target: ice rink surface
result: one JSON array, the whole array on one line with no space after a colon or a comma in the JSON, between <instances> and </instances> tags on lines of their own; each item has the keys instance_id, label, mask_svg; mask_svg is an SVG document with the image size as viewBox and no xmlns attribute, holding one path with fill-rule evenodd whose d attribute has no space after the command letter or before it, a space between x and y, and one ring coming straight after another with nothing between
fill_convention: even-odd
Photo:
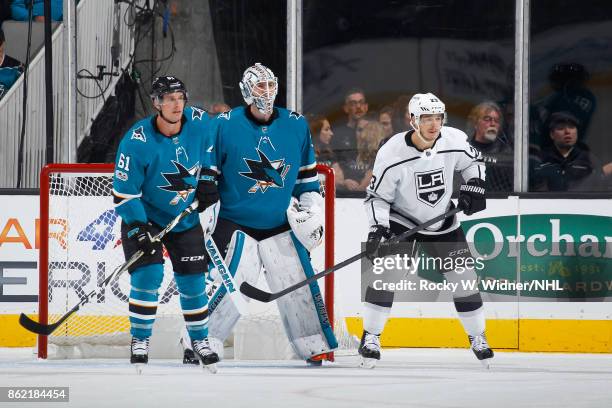
<instances>
[{"instance_id":1,"label":"ice rink surface","mask_svg":"<svg viewBox=\"0 0 612 408\"><path fill-rule=\"evenodd\" d=\"M185 366L177 360L152 360L140 376L127 361L105 359L36 361L30 349L0 349L0 387L59 386L70 388L70 403L0 403L0 408L9 407L65 406L70 407L163 407L174 408L197 407L207 408L240 407L326 408L345 407L397 407L448 408L452 407L489 408L591 407L596 408L612 407L612 354L574 354L497 352L490 370L485 370L468 349L406 349L384 350L383 359L374 370L358 368L358 356L337 357L337 361L317 368L307 367L301 361L227 361L220 364L218 375L209 374L200 367Z\"/></svg>"}]
</instances>

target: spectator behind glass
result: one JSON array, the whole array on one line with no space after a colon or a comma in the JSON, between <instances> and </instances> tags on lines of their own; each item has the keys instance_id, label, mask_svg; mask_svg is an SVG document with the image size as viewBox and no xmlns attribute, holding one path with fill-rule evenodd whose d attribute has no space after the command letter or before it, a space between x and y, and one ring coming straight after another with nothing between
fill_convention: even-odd
<instances>
[{"instance_id":1,"label":"spectator behind glass","mask_svg":"<svg viewBox=\"0 0 612 408\"><path fill-rule=\"evenodd\" d=\"M533 171L533 179L535 184L533 190L538 191L601 191L603 184L603 176L601 163L591 154L585 145L579 142L579 121L571 112L557 112L550 115L549 128L549 136L553 143L542 149L541 163Z\"/></svg>"},{"instance_id":2,"label":"spectator behind glass","mask_svg":"<svg viewBox=\"0 0 612 408\"><path fill-rule=\"evenodd\" d=\"M0 99L3 97L21 74L23 70L23 66L21 62L5 54L6 42L4 33L0 27Z\"/></svg>"},{"instance_id":3,"label":"spectator behind glass","mask_svg":"<svg viewBox=\"0 0 612 408\"><path fill-rule=\"evenodd\" d=\"M28 7L31 0L13 0L11 4L11 12L13 20L23 21L27 21L29 14ZM62 21L63 17L63 0L51 0L51 19L54 21ZM44 22L44 0L33 0L33 4L32 13L35 21L40 22Z\"/></svg>"},{"instance_id":4,"label":"spectator behind glass","mask_svg":"<svg viewBox=\"0 0 612 408\"><path fill-rule=\"evenodd\" d=\"M364 91L359 88L351 88L345 95L345 99L343 109L347 117L345 123L339 124L334 126L334 130L335 135L332 141L332 147L337 156L340 161L345 160L349 160L357 156L356 128L358 120L366 115L368 111L368 106Z\"/></svg>"},{"instance_id":5,"label":"spectator behind glass","mask_svg":"<svg viewBox=\"0 0 612 408\"><path fill-rule=\"evenodd\" d=\"M395 133L399 133L407 131L412 130L412 127L410 123L411 119L410 114L408 110L408 105L412 95L400 95L393 104L393 128Z\"/></svg>"},{"instance_id":6,"label":"spectator behind glass","mask_svg":"<svg viewBox=\"0 0 612 408\"><path fill-rule=\"evenodd\" d=\"M549 119L552 112L569 112L578 120L578 141L585 141L591 118L596 108L596 99L593 93L587 88L585 83L589 78L589 73L582 64L574 63L561 63L553 66L549 75L549 81L553 90L552 94L535 103L530 112L530 142L543 147L550 144L550 139L547 135Z\"/></svg>"},{"instance_id":7,"label":"spectator behind glass","mask_svg":"<svg viewBox=\"0 0 612 408\"><path fill-rule=\"evenodd\" d=\"M326 118L321 115L309 114L307 117L314 147L317 163L326 165L330 167L337 168L337 161L336 156L331 146L331 142L334 135L329 122Z\"/></svg>"},{"instance_id":8,"label":"spectator behind glass","mask_svg":"<svg viewBox=\"0 0 612 408\"><path fill-rule=\"evenodd\" d=\"M383 127L385 138L386 139L390 138L394 133L393 122L393 115L394 111L393 107L389 106L384 106L380 111L378 115L378 121Z\"/></svg>"},{"instance_id":9,"label":"spectator behind glass","mask_svg":"<svg viewBox=\"0 0 612 408\"><path fill-rule=\"evenodd\" d=\"M364 191L371 180L373 166L378 148L385 135L384 130L382 125L376 121L367 121L363 119L359 121L358 126L363 126L362 130L358 132L357 141L358 149L358 153L356 157L348 161L340 162L340 171L337 172L336 179L336 185L339 191Z\"/></svg>"},{"instance_id":10,"label":"spectator behind glass","mask_svg":"<svg viewBox=\"0 0 612 408\"><path fill-rule=\"evenodd\" d=\"M466 133L469 135L471 144L481 152L485 163L487 172L485 182L487 191L495 191L506 192L513 191L513 150L502 132L503 124L503 119L501 109L496 103L489 101L485 101L475 106L471 111L468 117L468 128Z\"/></svg>"}]
</instances>

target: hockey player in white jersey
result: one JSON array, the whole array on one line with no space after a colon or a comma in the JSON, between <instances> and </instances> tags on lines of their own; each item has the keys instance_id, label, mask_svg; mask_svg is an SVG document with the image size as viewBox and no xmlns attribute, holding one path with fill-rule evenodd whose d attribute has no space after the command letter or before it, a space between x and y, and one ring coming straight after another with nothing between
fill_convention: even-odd
<instances>
[{"instance_id":1,"label":"hockey player in white jersey","mask_svg":"<svg viewBox=\"0 0 612 408\"><path fill-rule=\"evenodd\" d=\"M485 168L479 152L468 143L466 133L444 125L446 115L444 103L431 93L414 95L408 104L413 130L396 134L383 145L376 156L371 183L367 189L365 204L370 226L366 247L367 255L371 260L383 254L384 241L454 208L451 198L454 172L460 171L465 182L460 188L459 205L467 216L486 209L484 182ZM369 286L365 292L364 330L359 349L363 366L372 368L380 358L380 336L392 307L394 292L376 291ZM482 300L478 290L464 290L460 284L453 295L455 306L476 357L486 366L493 353L485 338L485 320ZM452 216L411 237L430 256L443 258L469 254L465 236L456 217ZM448 282L477 279L474 269L458 272L454 269L441 271Z\"/></svg>"}]
</instances>

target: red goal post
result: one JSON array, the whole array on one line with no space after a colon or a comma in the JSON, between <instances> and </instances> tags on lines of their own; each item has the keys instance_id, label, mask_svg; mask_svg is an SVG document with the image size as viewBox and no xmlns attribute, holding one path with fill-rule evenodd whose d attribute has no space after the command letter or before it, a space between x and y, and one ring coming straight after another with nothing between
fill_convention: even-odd
<instances>
[{"instance_id":1,"label":"red goal post","mask_svg":"<svg viewBox=\"0 0 612 408\"><path fill-rule=\"evenodd\" d=\"M90 229L105 228L96 232L94 246L102 246L100 240L108 248L113 241L117 247L119 235L117 217L114 213L111 194L114 164L49 164L40 171L40 233L41 239L39 257L39 322L46 325L52 317L62 314L78 302L78 294L91 279L91 269L85 263L97 262L98 283L101 275L112 272L100 267L105 263L104 251L84 253L78 241L94 242L92 237L83 237L77 232L79 225L84 224ZM96 313L109 313L105 310L85 310L83 316L73 316L50 336L38 336L38 358L47 358L50 343L74 346L81 340L94 343L109 340L114 344L124 343L126 337L127 305L121 310L122 305L117 301L112 316L99 319ZM325 206L324 269L334 265L334 217L335 183L333 168L323 165L317 165L317 171L321 175ZM325 277L324 296L331 324L334 325L334 274ZM50 283L50 275L56 270L65 269L65 282L55 276ZM92 222L91 217L98 217L108 214L108 218L97 225ZM120 283L116 282L111 292L121 294ZM79 279L68 279L71 271L80 274ZM118 323L116 332L104 326ZM58 304L65 305L67 310L58 310ZM91 258L102 255L100 263ZM50 295L54 290L55 295L50 306ZM93 302L92 309L104 303ZM72 253L70 245L79 246ZM102 293L101 299L111 298ZM122 255L122 251L111 248L117 253ZM80 223L75 223L71 218L79 219ZM333 352L327 358L333 360Z\"/></svg>"}]
</instances>

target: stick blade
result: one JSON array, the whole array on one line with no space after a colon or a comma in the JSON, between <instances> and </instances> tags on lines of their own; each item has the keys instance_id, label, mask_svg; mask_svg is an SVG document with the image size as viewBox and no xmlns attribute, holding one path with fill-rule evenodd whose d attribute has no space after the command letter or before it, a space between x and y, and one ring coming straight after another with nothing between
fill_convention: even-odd
<instances>
[{"instance_id":1,"label":"stick blade","mask_svg":"<svg viewBox=\"0 0 612 408\"><path fill-rule=\"evenodd\" d=\"M251 285L247 282L243 282L240 286L240 290L244 295L248 297L265 303L269 302L273 299L272 294L264 291L258 288Z\"/></svg>"},{"instance_id":2,"label":"stick blade","mask_svg":"<svg viewBox=\"0 0 612 408\"><path fill-rule=\"evenodd\" d=\"M52 333L62 322L58 322L59 324L44 325L31 319L23 313L21 313L19 320L20 325L29 331L41 335L48 335Z\"/></svg>"}]
</instances>

